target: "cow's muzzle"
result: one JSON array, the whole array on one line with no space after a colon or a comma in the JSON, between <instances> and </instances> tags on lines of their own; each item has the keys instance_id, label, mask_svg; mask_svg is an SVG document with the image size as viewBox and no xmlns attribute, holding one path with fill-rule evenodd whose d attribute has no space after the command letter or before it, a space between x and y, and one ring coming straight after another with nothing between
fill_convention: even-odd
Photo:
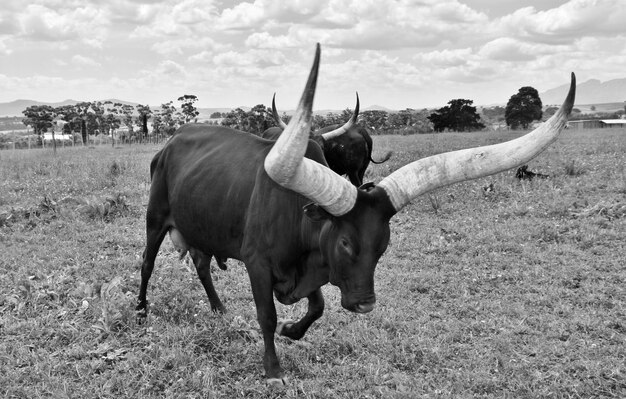
<instances>
[{"instance_id":1,"label":"cow's muzzle","mask_svg":"<svg viewBox=\"0 0 626 399\"><path fill-rule=\"evenodd\" d=\"M376 300L374 295L366 299L362 300L352 301L342 296L342 307L352 312L358 313L362 314L371 312L375 306Z\"/></svg>"}]
</instances>

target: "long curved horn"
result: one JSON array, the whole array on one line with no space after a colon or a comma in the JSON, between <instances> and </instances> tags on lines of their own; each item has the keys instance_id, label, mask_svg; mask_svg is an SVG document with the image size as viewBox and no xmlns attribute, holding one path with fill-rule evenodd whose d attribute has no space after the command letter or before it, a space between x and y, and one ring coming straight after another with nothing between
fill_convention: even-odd
<instances>
[{"instance_id":1,"label":"long curved horn","mask_svg":"<svg viewBox=\"0 0 626 399\"><path fill-rule=\"evenodd\" d=\"M411 163L399 169L382 180L378 185L385 190L397 212L410 202L414 198L434 189L462 181L470 180L494 174L526 163L547 148L550 144L556 140L561 131L565 126L574 104L576 87L576 78L572 72L569 92L562 106L550 119L531 132L517 139L502 143L440 154L425 158Z\"/></svg>"},{"instance_id":2,"label":"long curved horn","mask_svg":"<svg viewBox=\"0 0 626 399\"><path fill-rule=\"evenodd\" d=\"M308 143L312 113L312 105L319 65L320 53L319 43L316 48L315 59L303 94L295 114L268 154L265 159L264 166L266 172L270 178L280 185L301 194L320 205L333 215L339 216L351 211L356 201L357 189L345 179L341 177L325 166L304 157Z\"/></svg>"},{"instance_id":3,"label":"long curved horn","mask_svg":"<svg viewBox=\"0 0 626 399\"><path fill-rule=\"evenodd\" d=\"M323 133L322 136L324 140L328 140L341 135L348 131L356 122L359 114L359 110L360 106L358 92L356 94L356 104L355 109L351 118L342 126L329 132Z\"/></svg>"},{"instance_id":4,"label":"long curved horn","mask_svg":"<svg viewBox=\"0 0 626 399\"><path fill-rule=\"evenodd\" d=\"M272 101L272 113L274 120L281 129L285 130L287 126L287 125L280 117L277 111L275 104L275 97L276 93L274 93Z\"/></svg>"}]
</instances>

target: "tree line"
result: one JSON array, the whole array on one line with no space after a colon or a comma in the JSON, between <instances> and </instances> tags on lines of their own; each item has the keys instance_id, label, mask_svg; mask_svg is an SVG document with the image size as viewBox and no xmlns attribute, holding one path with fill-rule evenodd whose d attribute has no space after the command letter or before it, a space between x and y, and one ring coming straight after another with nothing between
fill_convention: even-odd
<instances>
[{"instance_id":1,"label":"tree line","mask_svg":"<svg viewBox=\"0 0 626 399\"><path fill-rule=\"evenodd\" d=\"M23 123L32 128L35 134L40 135L62 124L62 133L69 134L80 132L83 142L87 143L87 136L101 134L113 137L113 133L125 127L123 136L118 139L132 139L140 142L148 137L148 119L152 127L152 135L168 137L181 125L198 119L199 112L194 105L198 99L195 95L185 94L177 99L180 104L180 109L175 108L172 101L162 104L157 110L152 110L149 106L140 104L135 106L111 101L93 101L55 107L47 105L34 105L25 109ZM417 110L408 108L397 112L389 112L381 110L366 110L359 113L359 122L369 128L373 134L409 134L451 131L472 131L485 129L485 122L505 122L510 129L526 129L535 120L542 120L542 104L536 89L529 87L521 87L517 93L510 98L505 108L499 107L483 108L480 115L472 100L464 99L454 99L449 101L447 105L433 111L426 109ZM207 123L218 124L259 135L266 129L275 125L270 108L260 104L247 111L239 108L223 113L213 113ZM329 125L344 123L352 114L352 110L346 109L341 112L324 115L313 115L312 128L316 130ZM281 117L287 124L290 117L284 113Z\"/></svg>"},{"instance_id":2,"label":"tree line","mask_svg":"<svg viewBox=\"0 0 626 399\"><path fill-rule=\"evenodd\" d=\"M481 115L473 105L473 100L459 99L450 100L447 105L434 111L426 109L418 110L409 108L396 112L389 112L381 110L370 110L359 112L359 123L369 128L373 134L413 134L450 131L457 131L461 132L481 130L486 127L485 122L490 123L505 122L510 129L527 129L533 121L542 119L542 104L536 89L529 87L522 87L516 94L511 97L505 108L501 107L483 108ZM212 114L211 118L221 118L220 124L226 126L260 135L268 127L274 126L271 110L262 105L257 105L249 111L238 108L229 112ZM312 123L313 131L326 126L343 123L351 117L353 110L347 109L339 113L329 113L325 116L319 115L314 115ZM281 118L287 124L290 117L284 113Z\"/></svg>"},{"instance_id":3,"label":"tree line","mask_svg":"<svg viewBox=\"0 0 626 399\"><path fill-rule=\"evenodd\" d=\"M427 120L430 111L425 109L421 110L407 109L397 112L389 112L381 110L368 110L359 112L359 123L368 127L375 134L401 134L428 133L433 131L431 124ZM258 104L248 111L238 108L231 111L222 113L216 112L210 116L218 120L220 125L229 127L259 135L266 129L276 125L272 115L271 108ZM330 112L325 115L315 114L312 119L312 130L318 130L326 126L345 123L352 115L353 110L348 108L340 112ZM284 113L280 116L284 123L289 123L291 116Z\"/></svg>"},{"instance_id":4,"label":"tree line","mask_svg":"<svg viewBox=\"0 0 626 399\"><path fill-rule=\"evenodd\" d=\"M63 134L71 134L79 131L83 142L87 142L87 135L110 134L125 126L123 139L130 139L141 140L147 138L148 132L148 119L151 119L153 134L171 135L179 125L195 119L199 113L193 104L198 98L194 95L185 94L177 99L182 103L181 111L177 110L172 101L162 104L160 108L154 111L148 106L140 104L135 106L118 102L104 101L80 102L76 104L53 107L49 105L33 105L22 111L25 117L22 121L26 126L30 126L36 135L41 135L46 132L53 131L56 126L61 125Z\"/></svg>"}]
</instances>

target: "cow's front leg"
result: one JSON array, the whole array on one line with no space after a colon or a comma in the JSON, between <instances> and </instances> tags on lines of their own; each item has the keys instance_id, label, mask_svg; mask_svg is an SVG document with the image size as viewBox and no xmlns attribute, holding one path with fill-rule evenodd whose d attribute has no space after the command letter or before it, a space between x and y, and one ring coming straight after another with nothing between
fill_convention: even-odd
<instances>
[{"instance_id":1,"label":"cow's front leg","mask_svg":"<svg viewBox=\"0 0 626 399\"><path fill-rule=\"evenodd\" d=\"M257 311L257 318L262 331L264 343L264 350L263 363L268 383L279 385L285 385L287 381L276 354L274 336L277 324L277 316L273 296L271 274L261 271L253 271L254 268L248 268L252 291Z\"/></svg>"},{"instance_id":2,"label":"cow's front leg","mask_svg":"<svg viewBox=\"0 0 626 399\"><path fill-rule=\"evenodd\" d=\"M322 316L324 309L324 299L321 290L319 288L307 296L308 302L308 308L307 312L303 318L297 322L287 321L281 321L278 325L276 332L279 334L295 340L301 339L312 324L314 322Z\"/></svg>"}]
</instances>

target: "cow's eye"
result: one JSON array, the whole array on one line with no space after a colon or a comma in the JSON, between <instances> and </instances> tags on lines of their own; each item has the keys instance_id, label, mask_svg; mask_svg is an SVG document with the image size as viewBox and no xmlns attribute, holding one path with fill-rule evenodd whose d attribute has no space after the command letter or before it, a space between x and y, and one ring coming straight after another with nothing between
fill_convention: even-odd
<instances>
[{"instance_id":1,"label":"cow's eye","mask_svg":"<svg viewBox=\"0 0 626 399\"><path fill-rule=\"evenodd\" d=\"M344 238L339 239L340 248L345 254L351 258L354 258L356 255L354 248L348 239Z\"/></svg>"}]
</instances>

